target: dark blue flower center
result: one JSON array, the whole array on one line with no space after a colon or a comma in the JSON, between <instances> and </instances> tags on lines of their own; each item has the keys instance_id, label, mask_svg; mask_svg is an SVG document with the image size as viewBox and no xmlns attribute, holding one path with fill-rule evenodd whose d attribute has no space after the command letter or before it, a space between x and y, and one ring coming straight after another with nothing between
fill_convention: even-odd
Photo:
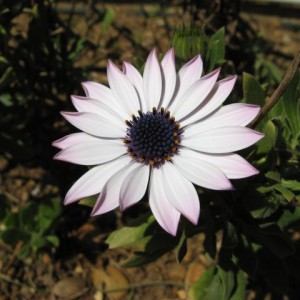
<instances>
[{"instance_id":1,"label":"dark blue flower center","mask_svg":"<svg viewBox=\"0 0 300 300\"><path fill-rule=\"evenodd\" d=\"M170 118L170 113L162 108L158 112L156 108L153 108L153 111L145 114L140 111L138 116L133 115L131 121L125 121L128 127L127 131L127 135L124 141L128 148L128 152L133 159L141 163L148 164L158 167L167 161L171 161L173 156L178 152L178 147L180 143L180 136L182 132L179 123L175 122L175 118Z\"/></svg>"}]
</instances>

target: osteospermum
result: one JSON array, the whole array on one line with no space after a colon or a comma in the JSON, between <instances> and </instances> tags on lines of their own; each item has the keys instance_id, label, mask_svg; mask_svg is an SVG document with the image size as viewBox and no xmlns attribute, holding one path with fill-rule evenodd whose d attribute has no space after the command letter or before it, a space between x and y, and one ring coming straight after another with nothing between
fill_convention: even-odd
<instances>
[{"instance_id":1,"label":"osteospermum","mask_svg":"<svg viewBox=\"0 0 300 300\"><path fill-rule=\"evenodd\" d=\"M158 223L170 234L175 235L181 214L196 225L201 211L198 196L193 184L209 189L220 190L229 190L233 188L229 179L243 178L256 174L257 170L240 156L231 152L248 147L262 138L263 134L244 127L255 118L259 111L258 106L239 103L221 106L234 87L236 76L217 81L220 69L218 69L202 77L202 61L199 54L182 67L177 74L175 67L174 50L170 49L160 63L154 48L146 61L143 76L131 63L125 62L122 72L109 60L107 70L109 87L93 82L82 83L87 97L72 96L72 101L78 112L62 112L66 120L82 131L67 136L52 143L61 150L54 158L77 164L94 166L75 182L66 195L64 204L69 204L82 198L100 193L92 211L92 215L102 214L119 207L123 210L138 202L145 195L148 185L149 205Z\"/></svg>"}]
</instances>

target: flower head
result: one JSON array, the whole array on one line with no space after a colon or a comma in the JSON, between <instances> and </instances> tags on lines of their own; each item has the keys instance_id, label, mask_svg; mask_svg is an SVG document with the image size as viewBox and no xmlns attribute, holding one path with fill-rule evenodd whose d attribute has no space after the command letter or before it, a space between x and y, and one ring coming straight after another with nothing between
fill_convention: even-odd
<instances>
[{"instance_id":1,"label":"flower head","mask_svg":"<svg viewBox=\"0 0 300 300\"><path fill-rule=\"evenodd\" d=\"M229 190L233 188L229 179L242 178L257 174L257 170L240 156L232 152L248 147L262 138L263 134L244 127L255 118L259 111L258 106L239 103L221 106L234 87L236 76L217 81L219 69L201 77L202 69L202 61L199 55L184 65L177 74L175 67L174 50L170 49L160 63L154 48L148 57L142 76L134 66L125 61L122 72L109 60L107 70L109 87L93 82L82 83L87 97L72 96L72 101L78 112L62 112L64 118L83 132L69 135L52 143L61 150L54 158L78 164L94 166L73 184L67 194L64 203L68 204L88 196L99 194L91 215L99 215L119 207L123 210L140 201L145 194L149 183L149 204L158 223L170 234L175 235L181 214L196 225L201 211L198 196L193 184L216 190Z\"/></svg>"}]
</instances>

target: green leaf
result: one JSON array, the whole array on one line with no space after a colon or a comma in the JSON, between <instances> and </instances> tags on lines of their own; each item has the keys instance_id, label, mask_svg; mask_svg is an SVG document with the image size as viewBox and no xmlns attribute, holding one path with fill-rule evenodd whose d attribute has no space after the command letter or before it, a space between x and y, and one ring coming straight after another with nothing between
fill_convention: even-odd
<instances>
[{"instance_id":1,"label":"green leaf","mask_svg":"<svg viewBox=\"0 0 300 300\"><path fill-rule=\"evenodd\" d=\"M89 207L93 207L95 204L98 197L97 195L93 196L92 196L82 199L78 202L80 205L84 205Z\"/></svg>"},{"instance_id":2,"label":"green leaf","mask_svg":"<svg viewBox=\"0 0 300 300\"><path fill-rule=\"evenodd\" d=\"M205 33L204 29L193 26L181 26L175 30L171 39L171 46L175 48L176 56L184 61L190 59L196 55L200 53L206 59L206 49L208 41L208 37Z\"/></svg>"},{"instance_id":3,"label":"green leaf","mask_svg":"<svg viewBox=\"0 0 300 300\"><path fill-rule=\"evenodd\" d=\"M7 59L3 56L0 56L0 64L8 64L9 63Z\"/></svg>"},{"instance_id":4,"label":"green leaf","mask_svg":"<svg viewBox=\"0 0 300 300\"><path fill-rule=\"evenodd\" d=\"M191 287L189 291L189 299L194 300L205 299L206 294L210 287L215 277L216 271L217 271L215 267L211 267L205 271L201 276ZM213 299L221 299L217 297L218 298L210 298Z\"/></svg>"},{"instance_id":5,"label":"green leaf","mask_svg":"<svg viewBox=\"0 0 300 300\"><path fill-rule=\"evenodd\" d=\"M58 247L60 243L59 238L57 236L53 235L48 235L47 237L46 235L46 240L52 244L53 246Z\"/></svg>"},{"instance_id":6,"label":"green leaf","mask_svg":"<svg viewBox=\"0 0 300 300\"><path fill-rule=\"evenodd\" d=\"M230 300L240 300L245 299L247 280L244 274L240 269L236 275L237 284L236 282L236 288L231 297L230 296Z\"/></svg>"},{"instance_id":7,"label":"green leaf","mask_svg":"<svg viewBox=\"0 0 300 300\"><path fill-rule=\"evenodd\" d=\"M281 70L274 64L270 61L264 59L264 64L266 68L267 68L269 72L278 84L282 79L283 74Z\"/></svg>"},{"instance_id":8,"label":"green leaf","mask_svg":"<svg viewBox=\"0 0 300 300\"><path fill-rule=\"evenodd\" d=\"M29 232L35 229L36 222L37 210L38 206L33 203L29 203L26 205L20 210L19 215L20 226L24 228Z\"/></svg>"},{"instance_id":9,"label":"green leaf","mask_svg":"<svg viewBox=\"0 0 300 300\"><path fill-rule=\"evenodd\" d=\"M215 67L216 65L221 64L224 62L225 54L225 30L223 26L222 28L217 31L210 39L208 45L208 49L209 67L208 71L212 71Z\"/></svg>"},{"instance_id":10,"label":"green leaf","mask_svg":"<svg viewBox=\"0 0 300 300\"><path fill-rule=\"evenodd\" d=\"M295 227L300 225L300 208L298 207L294 208L292 209L294 210L284 210L283 214L280 217L277 222L278 226L279 226L284 229L292 226Z\"/></svg>"},{"instance_id":11,"label":"green leaf","mask_svg":"<svg viewBox=\"0 0 300 300\"><path fill-rule=\"evenodd\" d=\"M14 74L14 72L13 67L9 66L5 71L1 77L0 80L0 87L3 88L12 81Z\"/></svg>"},{"instance_id":12,"label":"green leaf","mask_svg":"<svg viewBox=\"0 0 300 300\"><path fill-rule=\"evenodd\" d=\"M0 37L2 35L3 36L7 34L7 31L4 26L0 25Z\"/></svg>"},{"instance_id":13,"label":"green leaf","mask_svg":"<svg viewBox=\"0 0 300 300\"><path fill-rule=\"evenodd\" d=\"M300 191L300 182L296 180L284 180L284 178L281 182L282 186L293 191L296 191L294 192Z\"/></svg>"},{"instance_id":14,"label":"green leaf","mask_svg":"<svg viewBox=\"0 0 300 300\"><path fill-rule=\"evenodd\" d=\"M37 233L32 233L31 238L29 243L31 247L35 250L37 250L47 245L47 241L45 237L42 236Z\"/></svg>"},{"instance_id":15,"label":"green leaf","mask_svg":"<svg viewBox=\"0 0 300 300\"><path fill-rule=\"evenodd\" d=\"M38 223L38 227L37 229L40 234L41 234L47 231L52 225L54 221L54 219L50 219L47 217L41 216L40 218L39 216Z\"/></svg>"},{"instance_id":16,"label":"green leaf","mask_svg":"<svg viewBox=\"0 0 300 300\"><path fill-rule=\"evenodd\" d=\"M109 7L106 11L104 18L102 22L102 33L108 29L114 21L116 16L114 9L110 8Z\"/></svg>"},{"instance_id":17,"label":"green leaf","mask_svg":"<svg viewBox=\"0 0 300 300\"><path fill-rule=\"evenodd\" d=\"M222 247L227 248L234 248L236 247L238 243L238 239L236 231L234 227L231 222L226 222L225 225L223 239L222 243Z\"/></svg>"},{"instance_id":18,"label":"green leaf","mask_svg":"<svg viewBox=\"0 0 300 300\"><path fill-rule=\"evenodd\" d=\"M37 221L36 230L41 234L50 229L57 217L60 215L61 211L61 202L60 198L51 198L44 201L43 202L43 203L38 206L38 211L37 216L38 214Z\"/></svg>"},{"instance_id":19,"label":"green leaf","mask_svg":"<svg viewBox=\"0 0 300 300\"><path fill-rule=\"evenodd\" d=\"M122 247L126 247L139 241L143 239L148 235L147 231L149 228L154 222L155 221L153 216L148 215L146 219L143 217L140 218L131 224L131 226L126 226L122 228L111 233L104 243L108 244L110 249L112 249Z\"/></svg>"},{"instance_id":20,"label":"green leaf","mask_svg":"<svg viewBox=\"0 0 300 300\"><path fill-rule=\"evenodd\" d=\"M262 129L263 133L265 133L265 137L258 142L257 145L257 154L261 154L268 153L274 146L276 141L277 135L277 130L274 124L271 120L268 120L265 124L264 122Z\"/></svg>"},{"instance_id":21,"label":"green leaf","mask_svg":"<svg viewBox=\"0 0 300 300\"><path fill-rule=\"evenodd\" d=\"M19 215L16 213L14 213L10 211L9 210L5 217L3 221L4 226L8 228L9 227L13 228L14 227L18 227L19 225Z\"/></svg>"},{"instance_id":22,"label":"green leaf","mask_svg":"<svg viewBox=\"0 0 300 300\"><path fill-rule=\"evenodd\" d=\"M233 292L235 287L235 274L233 270L225 270L222 268L218 266L218 273L217 273L220 278L222 286L222 294L221 298L210 298L213 299L225 299L223 300L229 299Z\"/></svg>"},{"instance_id":23,"label":"green leaf","mask_svg":"<svg viewBox=\"0 0 300 300\"><path fill-rule=\"evenodd\" d=\"M298 92L297 88L299 83L299 72L297 71L294 76L285 92L282 96L281 100L286 114L286 118L294 137L295 137L300 134L300 99L298 99Z\"/></svg>"},{"instance_id":24,"label":"green leaf","mask_svg":"<svg viewBox=\"0 0 300 300\"><path fill-rule=\"evenodd\" d=\"M265 101L265 93L260 84L252 75L247 73L243 73L243 88L244 102L252 104L256 104L262 107L264 105Z\"/></svg>"},{"instance_id":25,"label":"green leaf","mask_svg":"<svg viewBox=\"0 0 300 300\"><path fill-rule=\"evenodd\" d=\"M291 192L291 191L280 184L277 184L273 185L274 189L280 192L285 199L289 202L295 198L295 196L293 192Z\"/></svg>"},{"instance_id":26,"label":"green leaf","mask_svg":"<svg viewBox=\"0 0 300 300\"><path fill-rule=\"evenodd\" d=\"M159 258L162 254L161 252L151 254L147 253L143 252L145 253L136 253L131 256L123 265L122 263L122 267L127 268L138 267L149 263L154 261Z\"/></svg>"},{"instance_id":27,"label":"green leaf","mask_svg":"<svg viewBox=\"0 0 300 300\"><path fill-rule=\"evenodd\" d=\"M17 228L7 228L1 235L1 237L4 242L13 246L16 246L19 241L23 241L25 243L29 240L30 236L27 232L21 229Z\"/></svg>"},{"instance_id":28,"label":"green leaf","mask_svg":"<svg viewBox=\"0 0 300 300\"><path fill-rule=\"evenodd\" d=\"M132 256L125 262L124 267L128 267L139 266L152 261L159 257L168 252L172 249L178 244L179 240L178 238L172 236L164 231L155 229L155 226L153 226L153 230L149 231L150 235L135 242L125 247L134 248L138 245L142 244L142 250L135 252L133 256ZM157 224L152 224L155 225Z\"/></svg>"},{"instance_id":29,"label":"green leaf","mask_svg":"<svg viewBox=\"0 0 300 300\"><path fill-rule=\"evenodd\" d=\"M295 251L295 247L294 243L290 239L289 235L282 231L280 227L277 224L271 223L269 224L261 225L261 227L259 228L253 225L245 224L244 230L247 235L252 237L254 241L258 242L259 244L263 245L271 252L275 255L281 258L285 257L294 253Z\"/></svg>"},{"instance_id":30,"label":"green leaf","mask_svg":"<svg viewBox=\"0 0 300 300\"><path fill-rule=\"evenodd\" d=\"M9 214L10 210L10 204L8 200L7 200L5 196L0 194L0 208L1 206L0 213L0 221L1 221Z\"/></svg>"},{"instance_id":31,"label":"green leaf","mask_svg":"<svg viewBox=\"0 0 300 300\"><path fill-rule=\"evenodd\" d=\"M269 171L265 173L265 177L272 180L276 182L280 182L280 173L278 172L273 171Z\"/></svg>"},{"instance_id":32,"label":"green leaf","mask_svg":"<svg viewBox=\"0 0 300 300\"><path fill-rule=\"evenodd\" d=\"M22 260L24 259L30 255L31 249L29 245L30 244L26 244L22 246L18 253L17 257Z\"/></svg>"},{"instance_id":33,"label":"green leaf","mask_svg":"<svg viewBox=\"0 0 300 300\"><path fill-rule=\"evenodd\" d=\"M257 260L254 249L253 250L252 244L248 240L246 236L240 234L239 238L239 242L236 248L233 249L235 258L235 261L236 265L248 274L253 277L255 276L257 269Z\"/></svg>"},{"instance_id":34,"label":"green leaf","mask_svg":"<svg viewBox=\"0 0 300 300\"><path fill-rule=\"evenodd\" d=\"M245 208L248 210L255 219L264 219L269 217L275 213L278 209L280 205L281 196L276 194L271 187L260 187L256 189L258 190L249 191L243 198Z\"/></svg>"},{"instance_id":35,"label":"green leaf","mask_svg":"<svg viewBox=\"0 0 300 300\"><path fill-rule=\"evenodd\" d=\"M1 94L0 97L0 102L3 106L8 107L14 106L13 105L14 103L13 102L12 95L7 93L3 94Z\"/></svg>"}]
</instances>

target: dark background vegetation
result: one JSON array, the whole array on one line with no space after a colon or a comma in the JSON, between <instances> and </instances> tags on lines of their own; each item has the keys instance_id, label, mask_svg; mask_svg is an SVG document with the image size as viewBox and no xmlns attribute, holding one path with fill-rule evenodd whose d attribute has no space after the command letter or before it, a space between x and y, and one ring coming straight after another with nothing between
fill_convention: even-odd
<instances>
[{"instance_id":1,"label":"dark background vegetation","mask_svg":"<svg viewBox=\"0 0 300 300\"><path fill-rule=\"evenodd\" d=\"M239 81L230 101L249 100L243 92L248 82L257 93L257 102L273 92L299 46L299 42L279 44L277 36L284 42L284 36L288 30L295 37L300 23L287 22L287 29L272 32L275 38L267 38L259 31L255 21L246 11L254 11L258 6L242 4L240 0L202 1L154 1L142 5L131 2L122 4L91 0L86 2L53 0L25 1L0 0L0 200L0 299L83 299L102 299L102 290L144 281L141 285L109 295L112 299L185 299L188 288L203 274L214 284L216 290L222 292L222 299L240 299L232 296L246 294L247 299L299 299L299 249L289 239L300 239L296 226L284 234L274 225L283 215L297 207L299 187L296 183L288 206L282 196L270 190L258 192L269 197L262 209L247 208L247 214L228 199L223 203L215 193L203 195L204 222L211 229L199 230L205 233L193 238L185 259L180 266L169 253L146 267L120 271L118 264L128 258L131 250L108 250L104 242L110 232L147 211L145 203L132 208L121 217L118 211L93 219L89 218L90 208L82 205L61 206L68 187L87 169L83 167L52 161L56 150L50 146L53 141L76 130L63 120L59 112L73 109L69 100L71 94L82 94L80 82L90 80L106 82L106 62L109 57L119 64L123 59L130 60L141 69L151 47L157 47L161 54L171 45L175 46L179 65L200 51L206 61L206 71L217 65L223 65L222 75L239 74ZM268 178L261 175L260 182L271 186L270 181L277 182L277 174L283 170L288 180L296 181L299 171L298 132L294 137L282 139L282 151L268 156L275 148L260 146L254 160L264 169L263 174L272 171ZM220 50L225 45L225 59L217 60L211 65L209 38L220 29L217 41L223 39ZM180 237L170 242L167 248L145 255L152 261L179 244L179 261L185 244ZM225 264L215 267L216 260L207 261L205 252L213 258L218 254ZM289 20L290 7L279 7L279 11ZM281 167L280 162L290 161L291 156L295 161L292 172L287 164ZM249 225L241 229L241 219L249 217ZM248 248L251 239L261 249L255 250ZM240 260L239 271L232 263L233 256ZM214 200L214 207L204 208L210 199ZM224 233L222 252L220 248L222 229ZM278 107L272 117L278 117L281 113ZM217 214L222 216L220 222L213 219ZM225 285L228 289L227 294L223 291ZM241 294L236 293L241 285ZM279 126L276 130L285 129ZM258 8L265 11L266 7Z\"/></svg>"}]
</instances>

